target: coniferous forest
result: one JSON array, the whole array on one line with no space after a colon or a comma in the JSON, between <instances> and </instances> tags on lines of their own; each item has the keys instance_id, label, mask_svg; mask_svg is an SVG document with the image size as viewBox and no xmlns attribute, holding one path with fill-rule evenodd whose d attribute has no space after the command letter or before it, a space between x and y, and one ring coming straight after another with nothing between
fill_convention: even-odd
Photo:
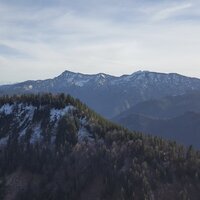
<instances>
[{"instance_id":1,"label":"coniferous forest","mask_svg":"<svg viewBox=\"0 0 200 200\"><path fill-rule=\"evenodd\" d=\"M136 132L132 132L122 127L112 123L106 120L87 107L86 105L68 95L37 94L37 95L28 94L19 96L4 96L0 98L0 199L27 200L97 200L195 200L199 200L200 194L200 152L193 149L193 146L185 147L180 145L173 141L165 140L161 138Z\"/></svg>"}]
</instances>

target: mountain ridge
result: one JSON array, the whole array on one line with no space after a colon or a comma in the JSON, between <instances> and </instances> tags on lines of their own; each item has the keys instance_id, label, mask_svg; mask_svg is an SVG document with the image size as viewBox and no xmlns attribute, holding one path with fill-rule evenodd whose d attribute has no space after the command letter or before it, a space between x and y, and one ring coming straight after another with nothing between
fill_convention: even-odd
<instances>
[{"instance_id":1,"label":"mountain ridge","mask_svg":"<svg viewBox=\"0 0 200 200\"><path fill-rule=\"evenodd\" d=\"M141 102L131 107L127 110L121 113L117 116L111 120L122 125L131 130L135 130L140 131L147 133L164 137L164 138L173 139L186 145L193 145L197 148L200 149L199 141L199 137L200 127L198 122L200 119L200 91L194 91L191 93L186 93L181 95L173 96L169 96L158 99L154 99Z\"/></svg>"},{"instance_id":2,"label":"mountain ridge","mask_svg":"<svg viewBox=\"0 0 200 200\"><path fill-rule=\"evenodd\" d=\"M199 113L192 111L188 111L178 116L166 119L160 118L156 118L151 116L147 116L142 114L137 114L133 113L125 116L120 116L117 118L113 120L115 122L131 130L142 132L146 134L150 134L155 136L159 136L166 139L174 140L178 143L182 144L186 146L190 146L191 145L197 149L199 149L200 147L199 143L200 137L199 133L200 131L200 125L199 127L200 119L200 113Z\"/></svg>"},{"instance_id":3,"label":"mountain ridge","mask_svg":"<svg viewBox=\"0 0 200 200\"><path fill-rule=\"evenodd\" d=\"M69 94L76 98L78 98L100 114L107 118L111 118L128 109L132 106L140 102L154 98L160 98L169 95L179 95L194 90L200 90L200 79L196 78L192 78L173 73L168 74L145 71L140 71L133 73L130 75L123 75L118 77L101 73L92 75L88 74L77 73L69 71L65 71L60 75L52 79L33 81L28 81L11 85L0 86L0 95L8 94L8 95L28 93L43 93L47 92L56 93L64 93Z\"/></svg>"},{"instance_id":4,"label":"mountain ridge","mask_svg":"<svg viewBox=\"0 0 200 200\"><path fill-rule=\"evenodd\" d=\"M200 91L194 91L187 93L183 94L174 96L169 96L163 97L159 99L153 99L145 101L140 102L127 110L121 113L120 112L120 116L124 116L133 113L143 115L150 117L157 118L167 119L181 115L188 111L199 112L200 114L200 103L199 105L200 99ZM118 116L114 117L117 118Z\"/></svg>"},{"instance_id":5,"label":"mountain ridge","mask_svg":"<svg viewBox=\"0 0 200 200\"><path fill-rule=\"evenodd\" d=\"M21 81L16 83L2 84L0 86L9 86L17 84L20 84L28 82L35 82L48 81L59 78L65 76L65 77L67 76L74 75L82 77L96 77L100 76L104 77L111 77L116 79L125 78L129 78L140 75L155 74L153 75L159 76L157 75L180 77L184 78L188 78L196 80L200 80L200 78L194 77L192 77L184 75L177 73L171 73L157 72L145 70L139 70L134 72L130 74L124 74L116 76L117 75L112 75L101 72L92 74L83 73L79 72L74 72L69 70L65 70L60 74L59 75L54 77L55 78L40 79L34 80L30 79L25 81Z\"/></svg>"}]
</instances>

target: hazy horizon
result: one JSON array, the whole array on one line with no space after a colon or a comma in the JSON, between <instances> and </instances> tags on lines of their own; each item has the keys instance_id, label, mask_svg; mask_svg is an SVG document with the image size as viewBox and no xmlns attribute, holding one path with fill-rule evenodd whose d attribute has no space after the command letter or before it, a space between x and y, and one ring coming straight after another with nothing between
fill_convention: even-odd
<instances>
[{"instance_id":1,"label":"hazy horizon","mask_svg":"<svg viewBox=\"0 0 200 200\"><path fill-rule=\"evenodd\" d=\"M0 71L0 82L19 82L31 79L33 80L51 78L58 75L66 70L92 74L101 72L114 75L130 74L139 70L144 70L168 73L178 73L187 76L200 77L200 62L199 58L200 48L200 2L197 0L163 0L159 1L147 0L128 0L122 1L118 0L104 1L86 0L80 1L76 0L72 1L66 0L45 0L41 1L25 0L0 0Z\"/></svg>"}]
</instances>

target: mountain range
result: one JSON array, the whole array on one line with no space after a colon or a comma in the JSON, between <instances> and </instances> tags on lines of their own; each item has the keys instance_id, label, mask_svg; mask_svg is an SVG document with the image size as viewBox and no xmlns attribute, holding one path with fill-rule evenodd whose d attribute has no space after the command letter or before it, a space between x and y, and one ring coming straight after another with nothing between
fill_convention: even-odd
<instances>
[{"instance_id":1,"label":"mountain range","mask_svg":"<svg viewBox=\"0 0 200 200\"><path fill-rule=\"evenodd\" d=\"M91 108L101 115L132 130L140 131L151 134L161 136L168 139L173 139L180 143L187 145L193 145L200 149L199 134L200 127L198 123L200 110L200 79L188 77L173 73L168 74L145 71L139 71L129 75L123 75L119 77L109 75L102 73L91 75L65 71L60 75L52 79L32 81L27 81L20 83L0 86L0 93L2 96L6 94L10 95L19 94L45 93L49 92L55 94L62 93L69 94L85 103Z\"/></svg>"},{"instance_id":2,"label":"mountain range","mask_svg":"<svg viewBox=\"0 0 200 200\"><path fill-rule=\"evenodd\" d=\"M168 96L157 99L153 99L145 101L143 101L133 106L124 112L118 115L122 117L133 113L136 114L140 114L145 116L160 119L158 118L167 119L175 117L176 117L185 113L186 112L191 111L200 113L200 91L192 91L194 92L190 92L179 95Z\"/></svg>"},{"instance_id":3,"label":"mountain range","mask_svg":"<svg viewBox=\"0 0 200 200\"><path fill-rule=\"evenodd\" d=\"M52 79L33 81L28 81L11 85L0 86L0 94L13 94L36 93L50 92L53 93L64 93L69 94L76 98L78 98L98 113L107 118L112 118L140 102L152 99L156 99L167 96L178 95L186 93L190 91L200 90L200 79L187 77L177 74L168 74L143 71L139 71L129 75L124 75L117 77L101 73L100 74L90 75L65 71L60 75Z\"/></svg>"},{"instance_id":4,"label":"mountain range","mask_svg":"<svg viewBox=\"0 0 200 200\"><path fill-rule=\"evenodd\" d=\"M200 92L196 92L188 93L181 95L164 97L164 98L145 101L137 104L131 107L131 108L112 119L114 121L132 130L143 131L141 132L152 134L166 138L175 140L182 144L189 145L193 144L196 148L200 148L200 100Z\"/></svg>"}]
</instances>

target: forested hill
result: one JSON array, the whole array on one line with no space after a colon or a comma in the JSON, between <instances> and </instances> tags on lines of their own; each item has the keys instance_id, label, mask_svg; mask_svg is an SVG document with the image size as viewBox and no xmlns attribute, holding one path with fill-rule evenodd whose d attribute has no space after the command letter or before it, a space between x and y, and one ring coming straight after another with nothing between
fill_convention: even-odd
<instances>
[{"instance_id":1,"label":"forested hill","mask_svg":"<svg viewBox=\"0 0 200 200\"><path fill-rule=\"evenodd\" d=\"M72 98L71 96L45 94L43 95L26 95L0 98L0 199L9 200L72 200L80 199L81 200L93 199L112 200L127 200L132 199L137 200L174 200L181 200L186 199L199 200L200 192L200 152L195 151L192 147L186 148L170 141L164 140L160 138L151 136L146 136L140 133L131 132L117 125L111 123L102 118L79 101Z\"/></svg>"}]
</instances>

